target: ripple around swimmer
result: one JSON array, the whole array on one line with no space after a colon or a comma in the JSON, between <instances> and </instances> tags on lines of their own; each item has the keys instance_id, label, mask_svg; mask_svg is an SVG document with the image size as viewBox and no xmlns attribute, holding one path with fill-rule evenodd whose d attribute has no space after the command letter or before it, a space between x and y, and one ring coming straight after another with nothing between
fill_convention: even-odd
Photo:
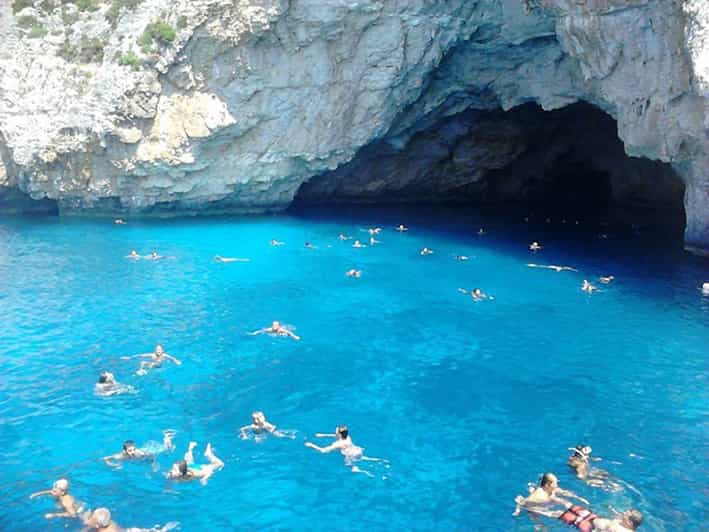
<instances>
[{"instance_id":1,"label":"ripple around swimmer","mask_svg":"<svg viewBox=\"0 0 709 532\"><path fill-rule=\"evenodd\" d=\"M532 257L526 248L534 229L491 225L484 239L432 220L411 215L410 232L400 236L386 226L379 246L357 250L335 238L340 231L352 235L387 218L365 212L362 220L344 217L315 222L290 216L132 223L124 227L91 220L34 223L21 220L0 223L13 237L0 242L0 310L4 322L0 338L0 493L6 502L0 517L0 530L64 529L64 524L44 522L41 515L53 507L49 499L29 501L27 495L68 474L77 497L92 506L107 505L122 526L151 526L157 522L181 521L183 530L224 530L248 528L307 529L528 530L529 519L512 519L512 498L547 469L557 472L563 485L589 498L599 512L635 505L647 514L647 530L693 530L701 526L700 513L709 503L706 480L709 413L707 358L709 305L696 288L707 273L707 263L671 253L653 252L625 240L578 242L544 227L544 251ZM320 455L302 445L319 431L330 431L343 422L369 456L386 458L390 463L372 466L373 478L351 472L339 454ZM581 484L564 467L567 446L587 442L606 460L599 464L631 486L610 494ZM163 475L194 438L199 462L208 440L227 464L206 486L168 484ZM114 472L99 459L118 451L123 440L159 441L165 428L177 429L176 450L159 457L156 464L129 464ZM240 440L236 431L258 408L280 427L295 430L295 439ZM138 360L122 361L119 356L148 352L158 341L184 362L137 375ZM140 393L103 399L92 394L98 373L107 369ZM303 341L245 334L275 320L295 326ZM612 272L618 279L594 295L580 292L580 280ZM132 249L175 255L176 260L131 262L123 257ZM529 262L574 265L580 272L554 272L526 267ZM456 291L480 286L496 299L477 303ZM251 263L217 264L216 255L251 257ZM344 277L352 266L364 270L360 280ZM277 249L266 244L273 237L289 243ZM425 258L417 253L425 244L437 252ZM465 263L452 260L460 252L474 257ZM319 246L315 251L302 248L305 239Z\"/></svg>"}]
</instances>

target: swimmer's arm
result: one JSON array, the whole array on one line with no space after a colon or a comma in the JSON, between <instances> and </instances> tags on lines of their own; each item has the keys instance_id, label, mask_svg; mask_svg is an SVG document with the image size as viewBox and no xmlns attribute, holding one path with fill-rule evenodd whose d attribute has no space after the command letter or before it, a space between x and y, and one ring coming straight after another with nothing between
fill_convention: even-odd
<instances>
[{"instance_id":1,"label":"swimmer's arm","mask_svg":"<svg viewBox=\"0 0 709 532\"><path fill-rule=\"evenodd\" d=\"M46 513L44 518L48 519L64 517L76 517L76 515L77 514L68 512L64 511L66 512L58 512Z\"/></svg>"},{"instance_id":2,"label":"swimmer's arm","mask_svg":"<svg viewBox=\"0 0 709 532\"><path fill-rule=\"evenodd\" d=\"M468 291L462 288L458 288L458 292L459 292L463 294L468 294Z\"/></svg>"},{"instance_id":3,"label":"swimmer's arm","mask_svg":"<svg viewBox=\"0 0 709 532\"><path fill-rule=\"evenodd\" d=\"M252 430L254 427L253 423L248 425L244 426L239 429L241 439L246 439L248 431Z\"/></svg>"},{"instance_id":4,"label":"swimmer's arm","mask_svg":"<svg viewBox=\"0 0 709 532\"><path fill-rule=\"evenodd\" d=\"M589 505L590 504L588 500L582 497L581 497L570 491L561 489L557 489L556 493L565 497L577 499L587 505Z\"/></svg>"},{"instance_id":5,"label":"swimmer's arm","mask_svg":"<svg viewBox=\"0 0 709 532\"><path fill-rule=\"evenodd\" d=\"M171 355L170 355L166 353L164 356L165 356L165 358L171 361L177 365L181 365L182 363L181 361Z\"/></svg>"},{"instance_id":6,"label":"swimmer's arm","mask_svg":"<svg viewBox=\"0 0 709 532\"><path fill-rule=\"evenodd\" d=\"M287 329L286 330L286 334L292 338L296 340L300 340L302 338L291 331Z\"/></svg>"},{"instance_id":7,"label":"swimmer's arm","mask_svg":"<svg viewBox=\"0 0 709 532\"><path fill-rule=\"evenodd\" d=\"M264 328L251 332L247 332L247 334L252 335L257 335L272 331L271 330L271 328Z\"/></svg>"},{"instance_id":8,"label":"swimmer's arm","mask_svg":"<svg viewBox=\"0 0 709 532\"><path fill-rule=\"evenodd\" d=\"M51 490L44 490L37 492L33 493L28 497L31 499L33 499L40 496L50 495L51 494Z\"/></svg>"},{"instance_id":9,"label":"swimmer's arm","mask_svg":"<svg viewBox=\"0 0 709 532\"><path fill-rule=\"evenodd\" d=\"M121 466L117 461L123 460L123 457L122 453L116 453L116 454L108 456L102 458L102 461L107 465L111 467L115 467L120 468Z\"/></svg>"},{"instance_id":10,"label":"swimmer's arm","mask_svg":"<svg viewBox=\"0 0 709 532\"><path fill-rule=\"evenodd\" d=\"M214 468L210 468L205 471L200 471L200 473L195 476L199 476L200 480L201 485L206 485L207 482L210 477L214 474Z\"/></svg>"},{"instance_id":11,"label":"swimmer's arm","mask_svg":"<svg viewBox=\"0 0 709 532\"><path fill-rule=\"evenodd\" d=\"M328 446L324 447L321 447L314 444L310 442L305 442L305 446L313 449L318 451L322 453L329 453L337 449L339 448L336 444L332 444Z\"/></svg>"},{"instance_id":12,"label":"swimmer's arm","mask_svg":"<svg viewBox=\"0 0 709 532\"><path fill-rule=\"evenodd\" d=\"M336 434L326 433L317 433L316 432L315 437L322 438L328 437L333 438L337 437L336 436Z\"/></svg>"}]
</instances>

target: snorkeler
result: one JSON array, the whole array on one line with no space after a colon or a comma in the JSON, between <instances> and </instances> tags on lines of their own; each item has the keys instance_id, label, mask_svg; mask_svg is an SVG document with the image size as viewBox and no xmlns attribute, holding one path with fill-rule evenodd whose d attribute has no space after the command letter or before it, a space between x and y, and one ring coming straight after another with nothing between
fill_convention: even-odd
<instances>
[{"instance_id":1,"label":"snorkeler","mask_svg":"<svg viewBox=\"0 0 709 532\"><path fill-rule=\"evenodd\" d=\"M291 331L291 330L282 325L277 321L273 321L271 326L251 332L246 333L252 335L257 335L265 333L274 335L279 336L287 336L292 338L296 340L300 340L302 338Z\"/></svg>"},{"instance_id":2,"label":"snorkeler","mask_svg":"<svg viewBox=\"0 0 709 532\"><path fill-rule=\"evenodd\" d=\"M250 262L251 260L252 259L246 258L238 258L226 257L222 257L218 255L215 255L214 260L217 262L223 263L240 262Z\"/></svg>"},{"instance_id":3,"label":"snorkeler","mask_svg":"<svg viewBox=\"0 0 709 532\"><path fill-rule=\"evenodd\" d=\"M527 264L528 267L537 268L551 269L557 272L566 271L570 271L577 272L578 270L574 268L566 266L550 265L540 265L532 263Z\"/></svg>"},{"instance_id":4,"label":"snorkeler","mask_svg":"<svg viewBox=\"0 0 709 532\"><path fill-rule=\"evenodd\" d=\"M127 440L123 443L123 447L120 452L103 458L102 460L109 466L119 468L120 466L119 461L130 461L153 460L160 452L170 451L174 449L174 445L172 440L176 432L172 430L165 430L163 433L163 440L162 447L155 449L137 448L133 440Z\"/></svg>"},{"instance_id":5,"label":"snorkeler","mask_svg":"<svg viewBox=\"0 0 709 532\"><path fill-rule=\"evenodd\" d=\"M132 358L147 358L151 360L141 361L139 368L136 373L138 375L145 375L149 369L158 368L162 366L163 362L167 360L179 366L183 363L171 355L165 352L163 347L161 344L157 344L153 353L140 354L126 357L121 357L121 359L126 360Z\"/></svg>"},{"instance_id":6,"label":"snorkeler","mask_svg":"<svg viewBox=\"0 0 709 532\"><path fill-rule=\"evenodd\" d=\"M81 516L82 521L85 526L84 531L117 532L167 532L179 526L179 522L171 522L161 527L157 525L151 528L144 528L132 527L125 529L119 526L112 520L110 511L103 506L92 511L87 512Z\"/></svg>"},{"instance_id":7,"label":"snorkeler","mask_svg":"<svg viewBox=\"0 0 709 532\"><path fill-rule=\"evenodd\" d=\"M352 247L357 248L362 248L367 247L366 245L361 243L360 240L355 240L353 243Z\"/></svg>"},{"instance_id":8,"label":"snorkeler","mask_svg":"<svg viewBox=\"0 0 709 532\"><path fill-rule=\"evenodd\" d=\"M581 290L587 292L587 293L591 293L598 290L597 288L585 279L584 278L581 288Z\"/></svg>"},{"instance_id":9,"label":"snorkeler","mask_svg":"<svg viewBox=\"0 0 709 532\"><path fill-rule=\"evenodd\" d=\"M273 240L270 240L270 245L273 246L281 246L285 244L285 242L279 241L275 239L271 239Z\"/></svg>"},{"instance_id":10,"label":"snorkeler","mask_svg":"<svg viewBox=\"0 0 709 532\"><path fill-rule=\"evenodd\" d=\"M534 241L529 246L529 250L535 252L540 250L543 249L543 245L542 247L538 242Z\"/></svg>"},{"instance_id":11,"label":"snorkeler","mask_svg":"<svg viewBox=\"0 0 709 532\"><path fill-rule=\"evenodd\" d=\"M223 468L224 464L214 453L209 442L205 449L204 456L209 460L209 464L195 465L194 463L193 450L197 443L193 441L189 443L188 450L185 454L183 460L175 463L167 475L168 479L179 481L190 481L199 479L204 486L208 479L217 471Z\"/></svg>"},{"instance_id":12,"label":"snorkeler","mask_svg":"<svg viewBox=\"0 0 709 532\"><path fill-rule=\"evenodd\" d=\"M62 517L78 517L83 508L83 504L77 501L68 493L69 483L67 479L62 478L54 482L51 489L37 492L30 495L30 500L40 496L50 495L54 497L57 504L63 511L58 512L46 513L44 517L47 519Z\"/></svg>"},{"instance_id":13,"label":"snorkeler","mask_svg":"<svg viewBox=\"0 0 709 532\"><path fill-rule=\"evenodd\" d=\"M587 505L590 503L587 500L569 491L561 489L558 485L558 479L553 473L545 473L541 478L538 487L530 486L528 497L523 497L520 495L515 498L516 507L513 516L519 515L522 509L535 513L541 513L547 511L551 511L551 508L559 505L567 509L573 506L571 502L561 497L575 498ZM564 511L555 509L553 517L559 517ZM550 515L545 513L542 515Z\"/></svg>"},{"instance_id":14,"label":"snorkeler","mask_svg":"<svg viewBox=\"0 0 709 532\"><path fill-rule=\"evenodd\" d=\"M125 257L135 260L138 260L142 257L134 250L133 250Z\"/></svg>"},{"instance_id":15,"label":"snorkeler","mask_svg":"<svg viewBox=\"0 0 709 532\"><path fill-rule=\"evenodd\" d=\"M286 433L279 431L276 426L270 423L266 420L265 415L262 411L256 411L251 414L252 418L252 423L248 425L244 426L239 429L241 439L247 439L249 432L259 435L266 432L278 437L294 437Z\"/></svg>"},{"instance_id":16,"label":"snorkeler","mask_svg":"<svg viewBox=\"0 0 709 532\"><path fill-rule=\"evenodd\" d=\"M361 270L351 269L344 274L349 277L360 278L362 273L362 271Z\"/></svg>"},{"instance_id":17,"label":"snorkeler","mask_svg":"<svg viewBox=\"0 0 709 532\"><path fill-rule=\"evenodd\" d=\"M607 284L608 284L614 280L616 278L612 275L608 275L610 276L603 276L599 277L599 279L602 283Z\"/></svg>"},{"instance_id":18,"label":"snorkeler","mask_svg":"<svg viewBox=\"0 0 709 532\"><path fill-rule=\"evenodd\" d=\"M394 229L399 232L404 232L408 231L408 229L405 225L401 224Z\"/></svg>"},{"instance_id":19,"label":"snorkeler","mask_svg":"<svg viewBox=\"0 0 709 532\"><path fill-rule=\"evenodd\" d=\"M430 249L426 247L425 247L420 251L420 255L423 256L433 254L434 252Z\"/></svg>"}]
</instances>

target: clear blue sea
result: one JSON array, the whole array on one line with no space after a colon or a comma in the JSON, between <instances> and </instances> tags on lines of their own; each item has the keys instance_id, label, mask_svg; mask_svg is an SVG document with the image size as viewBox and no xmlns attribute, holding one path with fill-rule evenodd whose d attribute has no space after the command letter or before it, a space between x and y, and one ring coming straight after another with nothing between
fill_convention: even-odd
<instances>
[{"instance_id":1,"label":"clear blue sea","mask_svg":"<svg viewBox=\"0 0 709 532\"><path fill-rule=\"evenodd\" d=\"M29 495L67 476L73 494L89 507L108 506L118 524L125 527L179 521L183 531L232 530L534 530L529 517L512 518L513 498L546 471L556 472L562 486L588 498L597 514L637 507L647 516L641 530L709 530L709 299L697 289L709 276L709 261L684 254L677 243L655 242L654 236L583 224L533 223L427 210L344 210L254 217L136 221L117 227L108 219L1 218L0 228L0 531L80 530L76 521L46 521L42 516L54 508L51 498L29 499ZM302 445L341 423L348 424L354 442L389 462L360 464L371 476L351 472L339 454L321 455ZM198 462L208 441L227 465L204 486L169 483L163 476L173 461L180 459L191 439L197 441ZM177 429L176 451L159 457L156 468L147 463L128 464L118 471L105 466L99 458L119 451L123 440L159 440L163 429ZM592 445L600 466L622 482L623 491L611 493L584 485L566 467L567 448L579 443ZM257 409L280 427L297 431L294 439L241 440L237 431ZM183 362L136 376L137 362L119 357L151 351L158 341ZM100 371L108 370L139 393L105 398L92 394ZM293 326L302 341L245 334L274 320ZM336 238L340 232L365 240L367 226L383 226L379 246L356 249ZM144 255L154 250L176 258L153 262L123 258L133 249ZM456 289L479 287L496 299L476 303ZM578 273L527 268L529 262L573 266ZM218 264L215 255L251 258L249 263ZM602 289L590 295L579 290L584 277ZM526 250L533 239L545 246L537 255ZM350 267L364 270L359 280L343 275ZM405 235L392 230L401 221L411 228ZM610 285L598 283L598 275L615 275ZM424 258L417 253L425 245L436 252ZM452 260L458 253L472 257L467 263ZM287 242L283 247L270 247L272 237ZM549 521L549 530L572 530Z\"/></svg>"}]
</instances>

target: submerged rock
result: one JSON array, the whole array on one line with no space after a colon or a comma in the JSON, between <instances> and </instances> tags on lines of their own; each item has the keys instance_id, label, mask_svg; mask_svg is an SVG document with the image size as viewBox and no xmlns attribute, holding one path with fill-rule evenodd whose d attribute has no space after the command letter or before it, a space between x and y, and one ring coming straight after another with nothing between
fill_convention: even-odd
<instances>
[{"instance_id":1,"label":"submerged rock","mask_svg":"<svg viewBox=\"0 0 709 532\"><path fill-rule=\"evenodd\" d=\"M4 3L0 8L0 29L4 45L0 51L0 150L4 169L0 176L0 193L55 201L60 212L126 212L141 213L281 210L289 205L303 183L320 174L352 181L331 182L331 190L362 190L371 196L397 188L386 176L404 176L403 168L390 156L380 180L353 178L343 167L359 153L405 153L404 146L418 146L417 164L439 160L443 137L460 139L452 153L450 178L429 183L423 165L415 172L420 194L455 191L517 161L525 152L519 128L506 119L474 134L458 135L460 113L511 109L533 101L549 112L584 100L616 119L618 135L627 154L668 163L685 184L686 246L694 250L709 250L709 166L706 127L709 91L709 2L705 0L662 1L654 0L517 0L424 2L407 0L318 1L314 0L128 0L74 4L49 0ZM646 188L665 187L665 171L642 173ZM436 126L438 141L423 143L420 136ZM577 124L578 135L584 135L584 123ZM514 182L499 185L517 191Z\"/></svg>"}]
</instances>

